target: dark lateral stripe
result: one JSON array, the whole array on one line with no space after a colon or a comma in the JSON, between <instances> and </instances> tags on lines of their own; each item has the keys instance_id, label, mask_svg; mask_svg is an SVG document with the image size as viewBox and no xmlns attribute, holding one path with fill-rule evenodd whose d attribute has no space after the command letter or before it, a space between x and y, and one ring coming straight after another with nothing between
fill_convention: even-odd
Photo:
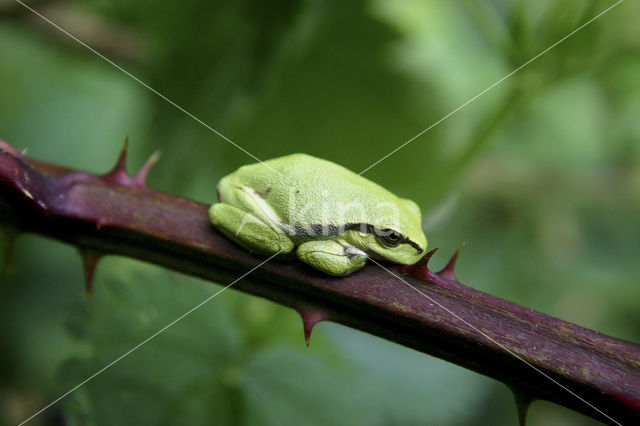
<instances>
[{"instance_id":1,"label":"dark lateral stripe","mask_svg":"<svg viewBox=\"0 0 640 426\"><path fill-rule=\"evenodd\" d=\"M371 234L375 233L379 235L383 231L378 229L373 225L365 223L349 223L342 226L315 224L304 226L297 225L294 227L281 223L280 225L284 231L288 233L291 236L296 236L311 237L321 235L325 236L334 235L339 235L349 230L359 231L359 232ZM418 254L422 253L422 248L415 242L403 236L398 244L408 244L415 248Z\"/></svg>"}]
</instances>

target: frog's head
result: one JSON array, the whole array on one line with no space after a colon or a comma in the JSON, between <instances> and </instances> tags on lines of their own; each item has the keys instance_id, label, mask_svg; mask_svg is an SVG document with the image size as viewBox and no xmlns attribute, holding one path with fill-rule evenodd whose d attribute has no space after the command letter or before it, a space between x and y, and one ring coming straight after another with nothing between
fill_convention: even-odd
<instances>
[{"instance_id":1,"label":"frog's head","mask_svg":"<svg viewBox=\"0 0 640 426\"><path fill-rule=\"evenodd\" d=\"M411 200L399 198L399 202L393 204L398 207L393 209L391 214L377 214L366 233L360 232L358 236L360 248L375 259L386 260L396 263L409 265L415 263L426 254L427 240L421 225L422 220L419 206Z\"/></svg>"}]
</instances>

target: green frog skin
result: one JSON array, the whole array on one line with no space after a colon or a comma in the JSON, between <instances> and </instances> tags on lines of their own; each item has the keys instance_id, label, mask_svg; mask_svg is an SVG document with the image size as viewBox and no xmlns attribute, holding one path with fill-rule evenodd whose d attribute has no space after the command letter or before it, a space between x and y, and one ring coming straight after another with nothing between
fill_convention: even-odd
<instances>
[{"instance_id":1,"label":"green frog skin","mask_svg":"<svg viewBox=\"0 0 640 426\"><path fill-rule=\"evenodd\" d=\"M427 240L421 226L421 214L419 206L411 200L399 198L381 186L335 163L304 154L294 154L245 166L221 179L217 186L219 202L209 208L209 217L214 226L230 239L248 251L267 256L275 254L293 256L324 273L335 276L345 276L363 267L368 257L400 264L414 264L425 254Z\"/></svg>"}]
</instances>

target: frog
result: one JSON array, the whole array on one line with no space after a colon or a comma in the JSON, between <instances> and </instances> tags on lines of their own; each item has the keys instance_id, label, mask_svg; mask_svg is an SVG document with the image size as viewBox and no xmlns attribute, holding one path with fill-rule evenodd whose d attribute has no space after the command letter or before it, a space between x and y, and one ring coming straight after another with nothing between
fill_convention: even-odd
<instances>
[{"instance_id":1,"label":"frog","mask_svg":"<svg viewBox=\"0 0 640 426\"><path fill-rule=\"evenodd\" d=\"M215 228L245 250L258 255L297 259L327 275L344 277L362 268L371 259L405 265L415 264L424 256L427 245L427 239L423 230L421 210L417 203L407 198L400 198L378 184L336 163L306 154L298 153L243 166L223 177L217 184L218 202L211 205L208 212L210 221Z\"/></svg>"}]
</instances>

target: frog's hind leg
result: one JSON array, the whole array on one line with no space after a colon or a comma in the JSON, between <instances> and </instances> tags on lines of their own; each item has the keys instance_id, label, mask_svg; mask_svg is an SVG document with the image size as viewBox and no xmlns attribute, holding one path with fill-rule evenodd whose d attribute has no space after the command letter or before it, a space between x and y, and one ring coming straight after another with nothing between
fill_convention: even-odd
<instances>
[{"instance_id":1,"label":"frog's hind leg","mask_svg":"<svg viewBox=\"0 0 640 426\"><path fill-rule=\"evenodd\" d=\"M266 224L273 228L281 229L278 224L279 220L278 216L270 206L263 195L248 186L235 184L237 185L225 185L218 188L220 202L237 207L246 212L248 212Z\"/></svg>"},{"instance_id":2,"label":"frog's hind leg","mask_svg":"<svg viewBox=\"0 0 640 426\"><path fill-rule=\"evenodd\" d=\"M266 223L254 214L228 204L222 203L212 204L209 210L209 216L211 221L222 233L248 251L264 255L271 255L279 252L283 254L292 252L295 247L293 242L286 233L279 228Z\"/></svg>"}]
</instances>

